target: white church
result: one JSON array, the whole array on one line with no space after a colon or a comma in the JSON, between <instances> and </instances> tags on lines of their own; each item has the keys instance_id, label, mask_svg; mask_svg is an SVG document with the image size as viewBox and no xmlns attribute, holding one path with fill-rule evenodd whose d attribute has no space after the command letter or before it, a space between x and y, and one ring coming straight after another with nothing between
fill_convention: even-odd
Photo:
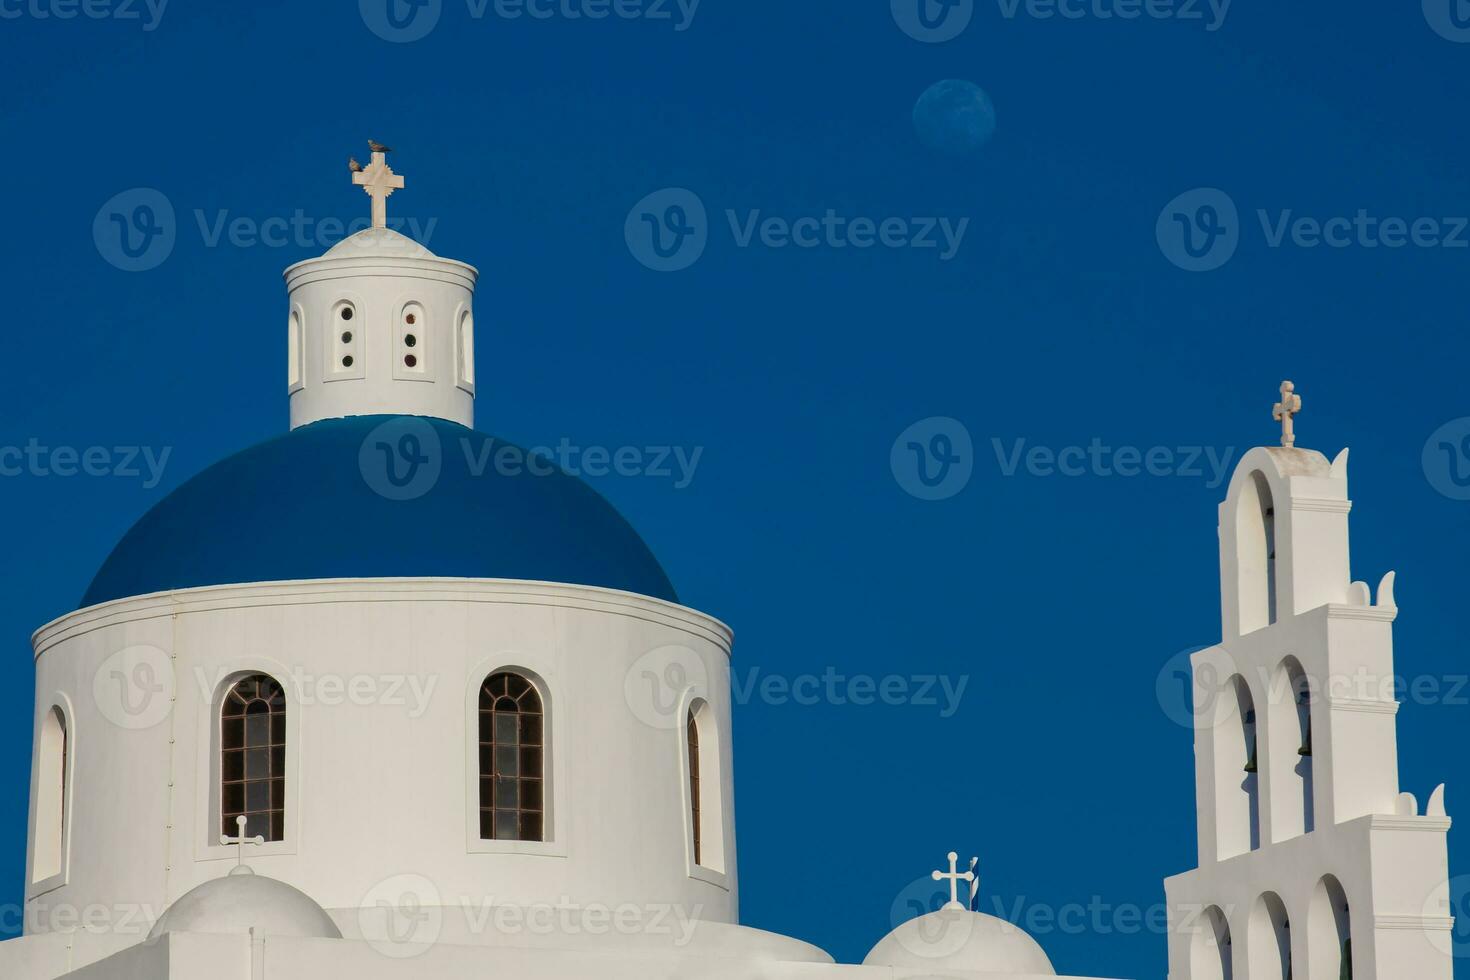
<instances>
[{"instance_id":1,"label":"white church","mask_svg":"<svg viewBox=\"0 0 1470 980\"><path fill-rule=\"evenodd\" d=\"M351 168L372 202L372 226L286 271L290 432L207 468L160 502L122 538L75 610L35 632L36 701L23 936L0 944L3 980L314 980L335 975L370 980L741 978L848 980L1054 978L1044 946L1012 923L973 911L977 881L953 851L932 876L950 901L876 939L863 964L839 964L814 945L739 924L728 625L683 604L639 535L586 484L475 431L474 267L438 255L386 227L386 198L404 184L376 145L368 166ZM1295 448L1292 422L1302 402L1286 383L1278 409L1284 444L1244 455L1219 511L1223 642L1194 656L1199 868L1167 880L1169 980L1452 980L1444 788L1418 799L1398 786L1394 699L1373 680L1392 677L1393 573L1373 589L1349 574L1347 459Z\"/></svg>"}]
</instances>

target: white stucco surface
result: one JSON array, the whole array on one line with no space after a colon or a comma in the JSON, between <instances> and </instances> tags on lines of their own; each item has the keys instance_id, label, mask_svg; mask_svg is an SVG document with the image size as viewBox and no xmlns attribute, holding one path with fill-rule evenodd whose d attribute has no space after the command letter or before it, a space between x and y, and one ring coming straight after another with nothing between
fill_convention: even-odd
<instances>
[{"instance_id":1,"label":"white stucco surface","mask_svg":"<svg viewBox=\"0 0 1470 980\"><path fill-rule=\"evenodd\" d=\"M730 631L708 616L665 602L596 588L497 581L368 580L207 588L110 603L66 616L37 633L38 722L53 703L68 705L75 759L66 874L31 885L27 905L131 904L158 913L190 889L231 869L236 850L220 844L216 705L233 678L262 671L280 680L287 692L286 839L249 849L248 860L257 871L298 888L331 911L410 893L424 907L494 901L522 905L646 903L687 907L693 917L732 922L737 906L728 659ZM550 800L545 842L481 841L478 820L477 695L485 676L514 667L543 684L548 717ZM722 750L719 769L702 773L722 805L707 821L707 833L719 836L723 868L694 865L688 831L688 781L683 718L695 698L707 701ZM160 691L131 716L116 693L142 666ZM45 931L46 916L34 915L27 930Z\"/></svg>"}]
</instances>

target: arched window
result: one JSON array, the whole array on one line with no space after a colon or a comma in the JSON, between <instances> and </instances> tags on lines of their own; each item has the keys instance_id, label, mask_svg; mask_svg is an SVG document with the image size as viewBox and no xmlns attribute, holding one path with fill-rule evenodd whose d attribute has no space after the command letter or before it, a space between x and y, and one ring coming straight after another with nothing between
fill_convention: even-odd
<instances>
[{"instance_id":1,"label":"arched window","mask_svg":"<svg viewBox=\"0 0 1470 980\"><path fill-rule=\"evenodd\" d=\"M245 835L262 836L269 842L284 839L286 742L286 699L280 684L267 674L253 674L233 682L224 698L221 709L221 835L234 836L239 832L236 817L246 817Z\"/></svg>"},{"instance_id":2,"label":"arched window","mask_svg":"<svg viewBox=\"0 0 1470 980\"><path fill-rule=\"evenodd\" d=\"M32 881L41 882L60 874L63 867L67 823L68 736L66 719L60 708L53 706L43 718L37 746L36 807Z\"/></svg>"},{"instance_id":3,"label":"arched window","mask_svg":"<svg viewBox=\"0 0 1470 980\"><path fill-rule=\"evenodd\" d=\"M531 681L517 673L501 672L491 675L482 685L479 697L480 811L480 837L489 840L543 841L544 837L545 787L544 779L545 719L541 695Z\"/></svg>"},{"instance_id":4,"label":"arched window","mask_svg":"<svg viewBox=\"0 0 1470 980\"><path fill-rule=\"evenodd\" d=\"M692 706L688 713L686 727L687 731L693 848L694 862L698 864L702 863L701 840L699 729Z\"/></svg>"},{"instance_id":5,"label":"arched window","mask_svg":"<svg viewBox=\"0 0 1470 980\"><path fill-rule=\"evenodd\" d=\"M720 873L724 872L724 833L719 730L710 704L702 699L695 699L688 708L685 728L689 791L690 856L694 865Z\"/></svg>"}]
</instances>

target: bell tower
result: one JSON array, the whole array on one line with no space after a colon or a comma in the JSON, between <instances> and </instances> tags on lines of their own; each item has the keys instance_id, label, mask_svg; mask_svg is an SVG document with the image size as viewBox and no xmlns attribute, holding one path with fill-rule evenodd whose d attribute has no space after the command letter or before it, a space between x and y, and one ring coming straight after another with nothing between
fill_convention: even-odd
<instances>
[{"instance_id":1,"label":"bell tower","mask_svg":"<svg viewBox=\"0 0 1470 980\"><path fill-rule=\"evenodd\" d=\"M1272 414L1282 425L1281 446L1252 449L1241 458L1219 510L1222 642L1192 656L1199 868L1168 880L1170 980L1400 980L1450 980L1452 973L1444 788L1435 789L1422 810L1414 794L1399 792L1392 628L1397 612L1392 571L1372 590L1349 570L1347 449L1333 459L1295 446L1294 420L1303 401L1287 381Z\"/></svg>"}]
</instances>

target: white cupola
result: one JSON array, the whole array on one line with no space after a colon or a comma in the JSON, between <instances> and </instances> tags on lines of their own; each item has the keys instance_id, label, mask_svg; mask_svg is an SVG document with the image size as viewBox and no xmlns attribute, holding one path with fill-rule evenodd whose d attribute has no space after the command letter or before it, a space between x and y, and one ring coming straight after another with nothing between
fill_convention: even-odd
<instances>
[{"instance_id":1,"label":"white cupola","mask_svg":"<svg viewBox=\"0 0 1470 980\"><path fill-rule=\"evenodd\" d=\"M372 225L338 243L321 257L296 263L284 271L288 292L288 388L292 429L327 418L378 414L428 416L472 426L474 393L473 294L478 272L468 264L438 257L420 243L386 227L386 198L405 182L386 163L387 148L374 149L366 169L351 161L353 179L372 199Z\"/></svg>"}]
</instances>

